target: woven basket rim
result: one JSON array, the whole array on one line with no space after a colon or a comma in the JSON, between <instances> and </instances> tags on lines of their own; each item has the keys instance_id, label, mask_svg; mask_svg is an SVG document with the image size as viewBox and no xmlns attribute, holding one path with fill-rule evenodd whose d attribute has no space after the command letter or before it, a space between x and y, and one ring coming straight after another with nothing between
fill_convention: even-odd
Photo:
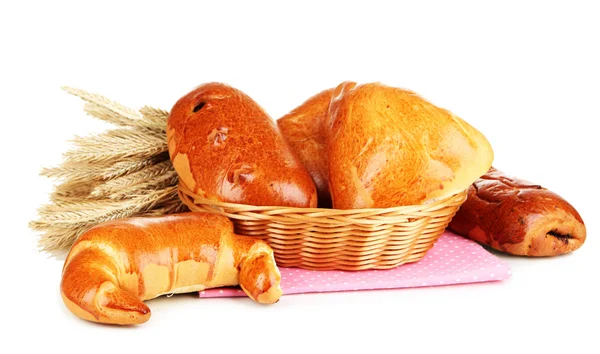
<instances>
[{"instance_id":1,"label":"woven basket rim","mask_svg":"<svg viewBox=\"0 0 600 354\"><path fill-rule=\"evenodd\" d=\"M309 208L270 206L257 206L216 201L194 193L181 180L178 189L178 195L191 211L215 213L228 217L233 221L237 234L245 236L257 237L266 241L272 247L278 266L325 270L345 270L386 269L421 260L441 235L449 220L467 198L468 188L459 192L427 204L402 206L387 208L349 209Z\"/></svg>"},{"instance_id":2,"label":"woven basket rim","mask_svg":"<svg viewBox=\"0 0 600 354\"><path fill-rule=\"evenodd\" d=\"M395 214L410 214L421 211L428 210L434 210L439 207L442 208L447 206L448 202L459 197L465 198L467 193L467 188L458 192L426 204L412 205L407 205L385 208L344 209L320 208L287 207L283 206L258 206L245 204L224 202L209 199L195 193L188 188L181 180L178 185L179 192L184 194L193 199L195 205L200 203L206 206L227 209L236 209L240 211L254 213L268 213L270 211L275 211L279 214L293 213L312 214L317 214L312 217L329 217L355 215L359 216L367 214L373 215L394 213Z\"/></svg>"}]
</instances>

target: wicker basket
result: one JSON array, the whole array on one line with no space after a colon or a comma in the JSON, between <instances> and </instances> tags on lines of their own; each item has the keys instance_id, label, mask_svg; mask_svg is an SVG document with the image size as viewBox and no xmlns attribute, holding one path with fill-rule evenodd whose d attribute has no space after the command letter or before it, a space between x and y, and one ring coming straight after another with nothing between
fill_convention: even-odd
<instances>
[{"instance_id":1,"label":"wicker basket","mask_svg":"<svg viewBox=\"0 0 600 354\"><path fill-rule=\"evenodd\" d=\"M466 199L466 191L457 194L431 204L378 209L340 210L332 209L255 206L220 202L206 199L192 192L184 184L179 183L179 197L192 211L217 213L229 217L235 225L236 233L265 240L274 251L276 261L279 266L319 270L347 270L386 269L421 260L441 235L460 206Z\"/></svg>"}]
</instances>

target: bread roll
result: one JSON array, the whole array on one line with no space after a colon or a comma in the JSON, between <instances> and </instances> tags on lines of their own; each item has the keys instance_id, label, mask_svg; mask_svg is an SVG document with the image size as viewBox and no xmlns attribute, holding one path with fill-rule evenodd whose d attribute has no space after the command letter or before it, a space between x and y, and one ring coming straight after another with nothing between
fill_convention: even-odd
<instances>
[{"instance_id":1,"label":"bread roll","mask_svg":"<svg viewBox=\"0 0 600 354\"><path fill-rule=\"evenodd\" d=\"M121 219L101 224L84 233L73 245L65 261L60 289L64 303L72 313L83 319L95 322L124 325L144 323L150 318L150 309L142 302L166 294L194 292L209 288L239 285L247 295L255 301L267 304L277 302L282 294L280 286L280 274L273 257L272 249L262 241L234 234L232 224L226 217L208 213L183 213L169 216Z\"/></svg>"},{"instance_id":2,"label":"bread roll","mask_svg":"<svg viewBox=\"0 0 600 354\"><path fill-rule=\"evenodd\" d=\"M321 92L313 96L296 108L284 116L277 120L277 122L282 134L292 149L298 156L303 165L305 166L312 178L317 190L319 207L330 208L331 204L328 181L328 163L326 145L326 132L324 126L326 116L333 91L333 88Z\"/></svg>"},{"instance_id":3,"label":"bread roll","mask_svg":"<svg viewBox=\"0 0 600 354\"><path fill-rule=\"evenodd\" d=\"M539 257L546 256L554 256L571 252L582 246L586 238L586 230L583 220L573 206L557 194L540 186L506 174L492 167L486 174L472 184L468 190L468 198L451 221L449 228L455 232L499 251L514 255Z\"/></svg>"},{"instance_id":4,"label":"bread roll","mask_svg":"<svg viewBox=\"0 0 600 354\"><path fill-rule=\"evenodd\" d=\"M267 206L314 207L318 204L315 185L305 168L283 139L275 123L259 105L241 91L221 83L208 83L198 87L178 100L170 112L167 123L168 148L172 162L181 182L194 192L212 200L243 204Z\"/></svg>"},{"instance_id":5,"label":"bread roll","mask_svg":"<svg viewBox=\"0 0 600 354\"><path fill-rule=\"evenodd\" d=\"M327 126L328 142L329 185L334 209L384 208L406 205L417 205L449 196L464 190L491 167L494 152L484 135L460 118L448 111L432 104L410 91L377 83L358 85L353 82L344 82L336 88L329 110Z\"/></svg>"}]
</instances>

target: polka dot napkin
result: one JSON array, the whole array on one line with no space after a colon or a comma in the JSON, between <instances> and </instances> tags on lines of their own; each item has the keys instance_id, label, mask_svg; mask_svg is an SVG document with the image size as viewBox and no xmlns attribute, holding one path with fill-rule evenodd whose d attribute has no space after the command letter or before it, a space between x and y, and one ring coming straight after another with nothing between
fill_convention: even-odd
<instances>
[{"instance_id":1,"label":"polka dot napkin","mask_svg":"<svg viewBox=\"0 0 600 354\"><path fill-rule=\"evenodd\" d=\"M280 268L282 278L281 286L285 295L305 293L368 290L448 285L455 284L494 281L502 280L510 277L510 268L508 264L492 254L475 242L450 232L446 231L421 261L414 263L406 264L390 270L342 271L317 271L292 268ZM200 292L200 297L223 297L246 296L238 287L226 287L228 288L210 289Z\"/></svg>"}]
</instances>

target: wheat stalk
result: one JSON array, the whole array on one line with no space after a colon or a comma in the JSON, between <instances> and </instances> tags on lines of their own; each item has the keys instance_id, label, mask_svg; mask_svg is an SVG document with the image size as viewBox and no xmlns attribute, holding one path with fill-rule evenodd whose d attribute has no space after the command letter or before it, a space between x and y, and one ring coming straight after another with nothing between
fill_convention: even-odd
<instances>
[{"instance_id":1,"label":"wheat stalk","mask_svg":"<svg viewBox=\"0 0 600 354\"><path fill-rule=\"evenodd\" d=\"M129 121L133 124L141 118L140 113L130 108L126 107L103 96L87 92L83 90L66 86L63 86L62 89L73 95L78 97L85 101L96 105L114 113L120 117L115 121L108 121L109 123L118 124L117 121Z\"/></svg>"},{"instance_id":2,"label":"wheat stalk","mask_svg":"<svg viewBox=\"0 0 600 354\"><path fill-rule=\"evenodd\" d=\"M178 180L178 176L174 171L170 171L167 175L158 177L154 180L144 182L124 188L121 190L113 192L107 195L108 198L112 200L121 200L129 198L133 195L140 194L138 193L145 194L153 190L161 190L177 184Z\"/></svg>"},{"instance_id":3,"label":"wheat stalk","mask_svg":"<svg viewBox=\"0 0 600 354\"><path fill-rule=\"evenodd\" d=\"M160 153L167 151L167 144L166 139L162 139L160 135L152 133L146 134L134 129L125 128L108 131L98 135L87 137L76 137L73 141L76 147L66 152L64 155L68 162L87 163L97 164L113 162L125 158L148 159Z\"/></svg>"},{"instance_id":4,"label":"wheat stalk","mask_svg":"<svg viewBox=\"0 0 600 354\"><path fill-rule=\"evenodd\" d=\"M54 251L70 247L77 237L94 226L106 221L135 216L154 216L163 215L167 213L181 212L187 209L173 201L177 196L175 185L162 190L152 192L145 196L138 197L124 202L117 203L113 201L95 204L96 210L86 209L73 210L58 208L51 211L40 211L51 217L39 219L30 223L30 227L38 231L44 232L44 236L41 240L41 245L45 251ZM173 207L166 209L161 205L169 201ZM77 208L77 202L64 205L73 208ZM79 208L85 208L82 204ZM115 207L116 203L120 205Z\"/></svg>"},{"instance_id":5,"label":"wheat stalk","mask_svg":"<svg viewBox=\"0 0 600 354\"><path fill-rule=\"evenodd\" d=\"M49 178L58 179L68 179L73 182L77 181L94 180L110 180L131 173L136 172L148 166L169 160L168 151L149 158L141 158L137 157L123 158L118 162L100 163L102 162L91 163L79 161L65 161L59 166L42 168L41 175Z\"/></svg>"},{"instance_id":6,"label":"wheat stalk","mask_svg":"<svg viewBox=\"0 0 600 354\"><path fill-rule=\"evenodd\" d=\"M146 190L161 189L169 186L178 181L178 177L176 173L170 165L170 161L164 161L165 166L154 165L136 173L113 180L105 184L100 185L93 190L90 195L96 197L107 197L110 199L123 199L130 195Z\"/></svg>"},{"instance_id":7,"label":"wheat stalk","mask_svg":"<svg viewBox=\"0 0 600 354\"><path fill-rule=\"evenodd\" d=\"M46 177L56 179L69 179L72 181L81 181L101 178L102 172L106 167L100 164L92 164L79 162L75 163L69 162L64 162L60 167L47 167L43 168L40 174Z\"/></svg>"},{"instance_id":8,"label":"wheat stalk","mask_svg":"<svg viewBox=\"0 0 600 354\"><path fill-rule=\"evenodd\" d=\"M148 125L150 127L160 127L164 130L166 127L165 123L167 119L169 113L166 111L161 109L155 108L149 106L145 106L140 109L140 113L142 114L144 120Z\"/></svg>"},{"instance_id":9,"label":"wheat stalk","mask_svg":"<svg viewBox=\"0 0 600 354\"><path fill-rule=\"evenodd\" d=\"M30 228L41 233L38 245L45 251L57 251L66 249L83 233L99 223L120 218L136 216L154 216L188 211L177 195L178 176L169 160L165 130L168 111L144 105L139 112L99 95L69 87L62 88L85 101L84 111L89 115L117 126L99 134L82 137L76 136L72 141L74 147L64 153L62 163L58 166L41 169L41 175L61 181L50 194L50 203L39 207L38 219L30 222Z\"/></svg>"},{"instance_id":10,"label":"wheat stalk","mask_svg":"<svg viewBox=\"0 0 600 354\"><path fill-rule=\"evenodd\" d=\"M123 176L127 174L136 172L148 166L156 164L169 159L168 151L163 153L160 153L153 157L148 159L125 159L110 166L104 169L101 175L101 178L107 180Z\"/></svg>"},{"instance_id":11,"label":"wheat stalk","mask_svg":"<svg viewBox=\"0 0 600 354\"><path fill-rule=\"evenodd\" d=\"M157 164L148 166L138 171L109 181L96 187L91 193L92 196L99 197L118 191L123 190L126 188L150 181L162 178L170 172L174 172L170 161L164 161Z\"/></svg>"},{"instance_id":12,"label":"wheat stalk","mask_svg":"<svg viewBox=\"0 0 600 354\"><path fill-rule=\"evenodd\" d=\"M92 190L101 182L96 180L87 180L83 181L79 180L67 180L57 185L56 185L53 191L50 195L50 198L53 203L55 203L61 200L68 200L72 198L77 198L81 200L88 198Z\"/></svg>"}]
</instances>

